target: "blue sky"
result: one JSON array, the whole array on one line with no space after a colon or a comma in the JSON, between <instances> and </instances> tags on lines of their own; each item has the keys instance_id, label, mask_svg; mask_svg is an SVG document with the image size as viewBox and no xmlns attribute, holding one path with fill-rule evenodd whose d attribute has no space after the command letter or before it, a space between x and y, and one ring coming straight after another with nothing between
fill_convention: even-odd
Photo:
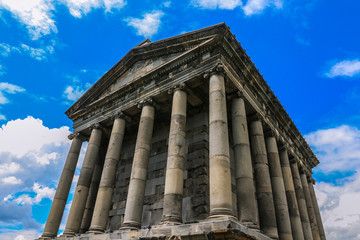
<instances>
[{"instance_id":1,"label":"blue sky","mask_svg":"<svg viewBox=\"0 0 360 240\"><path fill-rule=\"evenodd\" d=\"M328 239L360 239L360 107L360 35L359 31L360 15L360 2L347 0L340 1L328 0L192 0L179 1L141 0L136 1L116 0L0 0L0 239L32 239L39 236L44 226L69 146L67 135L72 131L71 122L64 113L79 96L132 48L146 38L154 41L222 22L227 24L266 80L322 163L313 171L317 181L316 190ZM67 204L64 219L66 219L69 208ZM78 169L74 181L75 185L79 173ZM84 143L81 160L86 147Z\"/></svg>"}]
</instances>

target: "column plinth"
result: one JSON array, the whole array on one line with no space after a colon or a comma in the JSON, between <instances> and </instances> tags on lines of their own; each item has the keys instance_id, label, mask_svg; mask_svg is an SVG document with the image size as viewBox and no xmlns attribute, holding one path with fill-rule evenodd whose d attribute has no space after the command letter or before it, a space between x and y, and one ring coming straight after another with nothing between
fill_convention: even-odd
<instances>
[{"instance_id":1,"label":"column plinth","mask_svg":"<svg viewBox=\"0 0 360 240\"><path fill-rule=\"evenodd\" d=\"M81 136L77 135L73 138L72 142L59 182L50 211L45 227L44 232L40 238L41 239L47 239L51 238L56 237L58 232L61 220L65 207L68 196L76 167L78 160L82 144Z\"/></svg>"},{"instance_id":2,"label":"column plinth","mask_svg":"<svg viewBox=\"0 0 360 240\"><path fill-rule=\"evenodd\" d=\"M310 193L308 183L307 177L305 173L302 173L301 175L301 179L304 191L305 200L307 207L310 224L313 237L314 240L320 240L320 236L318 227L314 210L313 204Z\"/></svg>"},{"instance_id":3,"label":"column plinth","mask_svg":"<svg viewBox=\"0 0 360 240\"><path fill-rule=\"evenodd\" d=\"M298 207L298 205L296 197L294 184L289 162L287 149L283 148L280 152L280 158L282 171L284 182L287 200L289 212L291 226L293 238L295 240L304 240L304 236L301 223L300 215Z\"/></svg>"},{"instance_id":4,"label":"column plinth","mask_svg":"<svg viewBox=\"0 0 360 240\"><path fill-rule=\"evenodd\" d=\"M231 179L229 147L228 129L226 105L224 76L219 72L211 74L209 82L209 173L210 177L209 181L210 189L209 193L210 197L210 218L216 218L233 217L232 202Z\"/></svg>"},{"instance_id":5,"label":"column plinth","mask_svg":"<svg viewBox=\"0 0 360 240\"><path fill-rule=\"evenodd\" d=\"M184 160L186 149L186 116L187 94L185 91L178 89L174 91L172 107L170 130L169 136L168 153L166 174L164 196L164 204L162 222L170 224L182 223L182 203L183 193L184 171Z\"/></svg>"},{"instance_id":6,"label":"column plinth","mask_svg":"<svg viewBox=\"0 0 360 240\"><path fill-rule=\"evenodd\" d=\"M116 174L116 169L120 156L123 139L124 135L125 127L125 119L117 117L119 118L115 118L109 142L108 148L106 154L105 161L101 177L98 194L97 194L93 217L92 218L90 227L89 232L100 233L105 231L110 209L112 203L113 187L115 182Z\"/></svg>"},{"instance_id":7,"label":"column plinth","mask_svg":"<svg viewBox=\"0 0 360 240\"><path fill-rule=\"evenodd\" d=\"M63 235L66 236L73 236L79 233L81 223L85 209L87 199L95 165L98 159L99 155L99 150L101 142L102 132L99 128L94 128L91 133L91 134L81 170L77 186L74 195L66 225Z\"/></svg>"},{"instance_id":8,"label":"column plinth","mask_svg":"<svg viewBox=\"0 0 360 240\"><path fill-rule=\"evenodd\" d=\"M276 217L278 229L279 239L284 240L293 240L288 207L287 200L286 198L284 182L281 169L280 163L280 159L278 151L277 143L275 137L271 136L266 138L266 145L269 164L270 173L271 179L271 183L273 192L275 208Z\"/></svg>"},{"instance_id":9,"label":"column plinth","mask_svg":"<svg viewBox=\"0 0 360 240\"><path fill-rule=\"evenodd\" d=\"M298 166L295 159L294 158L290 165L294 183L295 191L299 209L300 217L301 220L304 237L304 239L309 240L313 240L308 214L303 188L299 172Z\"/></svg>"},{"instance_id":10,"label":"column plinth","mask_svg":"<svg viewBox=\"0 0 360 240\"><path fill-rule=\"evenodd\" d=\"M261 120L253 120L250 125L250 135L252 155L253 156L255 175L256 181L257 197L259 213L260 225L260 229L267 235L274 239L278 239L278 235L275 212L273 196L271 182L265 143L262 124Z\"/></svg>"},{"instance_id":11,"label":"column plinth","mask_svg":"<svg viewBox=\"0 0 360 240\"><path fill-rule=\"evenodd\" d=\"M147 174L148 164L150 153L152 134L153 130L154 118L154 107L149 105L144 105L142 109L140 121L136 143L131 173L129 186L126 203L124 220L123 224L122 229L139 229L141 226L141 222L143 207L143 203L145 191L146 178Z\"/></svg>"},{"instance_id":12,"label":"column plinth","mask_svg":"<svg viewBox=\"0 0 360 240\"><path fill-rule=\"evenodd\" d=\"M235 159L235 163L237 198L238 219L243 224L251 228L259 229L258 211L255 193L255 188L253 175L253 171L250 147L245 106L243 98L235 98L232 102L232 124Z\"/></svg>"}]
</instances>

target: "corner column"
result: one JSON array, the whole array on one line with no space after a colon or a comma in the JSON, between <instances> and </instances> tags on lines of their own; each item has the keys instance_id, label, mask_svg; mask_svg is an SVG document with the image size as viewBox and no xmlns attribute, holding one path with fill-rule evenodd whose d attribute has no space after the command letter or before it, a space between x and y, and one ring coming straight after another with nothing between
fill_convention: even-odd
<instances>
[{"instance_id":1,"label":"corner column","mask_svg":"<svg viewBox=\"0 0 360 240\"><path fill-rule=\"evenodd\" d=\"M143 207L143 202L144 198L146 181L149 157L150 157L151 142L153 129L154 119L154 112L155 110L153 106L151 106L152 101L150 99L140 105L143 105L142 109L140 121L136 143L131 173L129 186L126 203L124 220L122 228L125 229L129 228L132 229L139 229L141 226L141 222Z\"/></svg>"},{"instance_id":2,"label":"corner column","mask_svg":"<svg viewBox=\"0 0 360 240\"><path fill-rule=\"evenodd\" d=\"M295 159L294 158L290 164L293 177L295 190L298 204L299 210L302 226L304 237L305 240L313 240L313 238L310 225L305 198L300 176L298 166Z\"/></svg>"},{"instance_id":3,"label":"corner column","mask_svg":"<svg viewBox=\"0 0 360 240\"><path fill-rule=\"evenodd\" d=\"M73 236L79 232L81 223L85 209L87 199L92 178L94 170L95 164L99 156L99 149L101 144L102 132L98 127L100 126L95 126L92 131L91 134L81 170L77 186L74 195L66 225L63 235L66 236Z\"/></svg>"},{"instance_id":4,"label":"corner column","mask_svg":"<svg viewBox=\"0 0 360 240\"><path fill-rule=\"evenodd\" d=\"M218 65L211 75L209 82L209 169L209 181L210 189L209 193L210 197L210 218L227 217L233 218L232 205L231 177L229 148L228 129L226 103L225 83L224 80L222 65Z\"/></svg>"},{"instance_id":5,"label":"corner column","mask_svg":"<svg viewBox=\"0 0 360 240\"><path fill-rule=\"evenodd\" d=\"M313 205L315 213L318 226L320 235L320 239L322 240L326 240L325 232L324 229L321 217L317 200L313 185L314 181L314 180L310 181L309 182L309 187L310 193L313 203Z\"/></svg>"},{"instance_id":6,"label":"corner column","mask_svg":"<svg viewBox=\"0 0 360 240\"><path fill-rule=\"evenodd\" d=\"M314 210L313 204L310 193L308 183L307 177L305 173L301 173L301 178L304 191L305 199L307 207L310 224L313 237L314 240L320 240L320 236L318 227Z\"/></svg>"},{"instance_id":7,"label":"corner column","mask_svg":"<svg viewBox=\"0 0 360 240\"><path fill-rule=\"evenodd\" d=\"M44 232L40 238L41 239L50 239L57 236L61 220L63 214L73 178L80 152L83 140L79 134L73 134L68 137L73 140L72 141L67 157L58 185L50 211L45 227Z\"/></svg>"},{"instance_id":8,"label":"corner column","mask_svg":"<svg viewBox=\"0 0 360 240\"><path fill-rule=\"evenodd\" d=\"M173 96L170 130L169 136L168 153L165 183L164 198L164 202L162 222L165 223L182 223L182 203L183 193L184 171L184 160L186 148L186 116L187 94L183 89L184 85L179 88L175 88Z\"/></svg>"},{"instance_id":9,"label":"corner column","mask_svg":"<svg viewBox=\"0 0 360 240\"><path fill-rule=\"evenodd\" d=\"M298 205L296 197L294 184L289 162L288 153L285 147L283 147L280 151L280 158L283 177L286 194L287 200L290 219L291 226L293 238L295 240L304 240L304 236L302 228Z\"/></svg>"},{"instance_id":10,"label":"corner column","mask_svg":"<svg viewBox=\"0 0 360 240\"><path fill-rule=\"evenodd\" d=\"M273 193L275 208L276 217L278 229L279 239L284 240L293 240L289 214L287 201L285 192L285 188L282 173L280 164L280 160L278 150L276 139L273 135L266 138L266 145L268 157L270 173L271 178L271 182Z\"/></svg>"},{"instance_id":11,"label":"corner column","mask_svg":"<svg viewBox=\"0 0 360 240\"><path fill-rule=\"evenodd\" d=\"M115 118L106 154L104 166L101 176L99 190L97 195L96 200L93 217L92 216L91 225L89 231L91 232L100 233L105 231L111 205L112 201L113 189L115 181L116 173L116 169L120 156L123 139L124 135L125 127L125 120L119 116Z\"/></svg>"},{"instance_id":12,"label":"corner column","mask_svg":"<svg viewBox=\"0 0 360 240\"><path fill-rule=\"evenodd\" d=\"M263 131L262 123L258 116L255 116L256 119L251 122L250 127L250 137L252 149L252 154L254 163L255 177L256 181L257 197L259 212L260 226L261 230L267 235L274 239L278 239L278 235L276 219L274 203L270 176L266 149Z\"/></svg>"},{"instance_id":13,"label":"corner column","mask_svg":"<svg viewBox=\"0 0 360 240\"><path fill-rule=\"evenodd\" d=\"M233 138L235 157L235 163L237 200L238 218L241 223L251 228L259 229L259 219L256 198L251 155L247 122L245 104L243 98L234 98L232 102L232 122Z\"/></svg>"}]
</instances>

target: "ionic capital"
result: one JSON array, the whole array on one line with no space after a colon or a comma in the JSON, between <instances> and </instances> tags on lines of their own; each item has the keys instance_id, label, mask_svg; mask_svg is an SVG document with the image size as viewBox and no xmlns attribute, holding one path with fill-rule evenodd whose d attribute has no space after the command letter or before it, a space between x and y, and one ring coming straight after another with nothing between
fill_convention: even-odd
<instances>
[{"instance_id":1,"label":"ionic capital","mask_svg":"<svg viewBox=\"0 0 360 240\"><path fill-rule=\"evenodd\" d=\"M173 86L169 88L168 93L169 94L175 93L174 92L179 90L183 91L187 93L189 93L189 89L187 85L185 83L182 83L174 85Z\"/></svg>"},{"instance_id":2,"label":"ionic capital","mask_svg":"<svg viewBox=\"0 0 360 240\"><path fill-rule=\"evenodd\" d=\"M211 76L211 75L215 74L219 74L223 76L225 75L224 65L220 62L219 62L214 66L210 69L211 70L205 72L203 76L205 79L209 79Z\"/></svg>"},{"instance_id":3,"label":"ionic capital","mask_svg":"<svg viewBox=\"0 0 360 240\"><path fill-rule=\"evenodd\" d=\"M76 137L82 141L85 142L83 141L87 141L87 137L80 133L72 133L68 135L68 139L71 140L72 140Z\"/></svg>"},{"instance_id":4,"label":"ionic capital","mask_svg":"<svg viewBox=\"0 0 360 240\"><path fill-rule=\"evenodd\" d=\"M248 115L249 122L258 121L260 121L263 125L264 121L260 113L257 112L253 114L249 116Z\"/></svg>"},{"instance_id":5,"label":"ionic capital","mask_svg":"<svg viewBox=\"0 0 360 240\"><path fill-rule=\"evenodd\" d=\"M148 98L141 100L137 105L138 108L140 109L145 106L153 106L154 104L153 98L152 97L148 97Z\"/></svg>"}]
</instances>

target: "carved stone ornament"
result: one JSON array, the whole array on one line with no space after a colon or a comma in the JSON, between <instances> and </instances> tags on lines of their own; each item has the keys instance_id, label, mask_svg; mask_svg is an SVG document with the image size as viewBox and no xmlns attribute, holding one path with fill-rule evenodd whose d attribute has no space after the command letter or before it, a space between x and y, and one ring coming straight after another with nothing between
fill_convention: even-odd
<instances>
[{"instance_id":1,"label":"carved stone ornament","mask_svg":"<svg viewBox=\"0 0 360 240\"><path fill-rule=\"evenodd\" d=\"M112 117L112 120L115 120L117 118L124 118L127 116L121 111L116 112Z\"/></svg>"},{"instance_id":2,"label":"carved stone ornament","mask_svg":"<svg viewBox=\"0 0 360 240\"><path fill-rule=\"evenodd\" d=\"M184 83L179 83L181 84L177 84L169 88L168 93L169 94L171 94L178 90L181 90L187 92L188 90L188 88L186 84Z\"/></svg>"},{"instance_id":3,"label":"carved stone ornament","mask_svg":"<svg viewBox=\"0 0 360 240\"><path fill-rule=\"evenodd\" d=\"M150 98L147 98L143 100L142 100L138 103L137 107L140 109L144 106L149 106L147 105L154 106L155 102L154 103L153 98L149 97Z\"/></svg>"},{"instance_id":4,"label":"carved stone ornament","mask_svg":"<svg viewBox=\"0 0 360 240\"><path fill-rule=\"evenodd\" d=\"M82 141L87 141L87 137L83 135L80 133L70 133L72 134L68 135L68 139L71 140L72 140L76 137Z\"/></svg>"}]
</instances>

